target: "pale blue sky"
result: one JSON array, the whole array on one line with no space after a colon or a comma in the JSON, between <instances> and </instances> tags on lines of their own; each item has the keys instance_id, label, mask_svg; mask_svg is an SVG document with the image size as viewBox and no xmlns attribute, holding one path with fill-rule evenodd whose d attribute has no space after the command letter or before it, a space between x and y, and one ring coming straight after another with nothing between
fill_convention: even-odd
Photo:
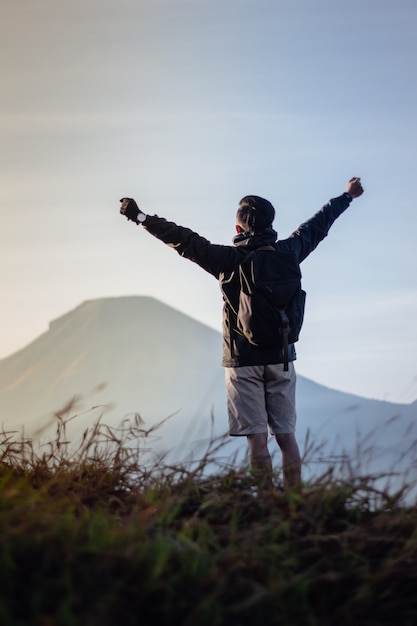
<instances>
[{"instance_id":1,"label":"pale blue sky","mask_svg":"<svg viewBox=\"0 0 417 626\"><path fill-rule=\"evenodd\" d=\"M415 0L100 0L12 0L3 7L0 29L2 102L1 106L0 267L1 317L0 359L16 351L45 331L49 322L87 299L132 294L151 295L220 330L221 324L221 297L215 280L118 216L120 196L133 195L146 212L157 213L192 228L216 243L231 243L236 206L241 197L251 192L271 199L277 210L276 228L284 238L330 198L343 192L348 178L360 175L366 191L335 224L328 239L303 264L304 287L308 293L306 319L298 349L298 372L323 384L367 396L407 402L417 398L416 203L415 199L417 82L414 67L417 56L417 5Z\"/></svg>"}]
</instances>

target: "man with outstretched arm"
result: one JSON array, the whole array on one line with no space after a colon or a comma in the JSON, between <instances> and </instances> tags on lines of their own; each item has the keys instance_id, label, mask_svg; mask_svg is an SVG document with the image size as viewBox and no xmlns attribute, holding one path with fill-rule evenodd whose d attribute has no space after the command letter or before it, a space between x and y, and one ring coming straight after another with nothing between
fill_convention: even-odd
<instances>
[{"instance_id":1,"label":"man with outstretched arm","mask_svg":"<svg viewBox=\"0 0 417 626\"><path fill-rule=\"evenodd\" d=\"M296 416L295 398L296 376L294 365L296 357L294 343L290 344L285 359L282 347L253 345L239 329L236 311L238 306L240 285L237 279L240 265L249 252L260 249L274 251L277 256L285 251L295 259L299 266L327 235L332 224L349 206L352 200L362 195L363 188L359 177L349 179L344 193L328 202L312 217L297 228L288 238L280 240L272 226L276 210L268 200L254 195L245 196L240 202L236 215L236 233L231 246L214 244L190 229L176 224L156 215L146 215L131 198L122 198L120 212L135 223L140 224L151 234L176 250L178 254L196 263L218 280L224 297L223 318L223 353L222 364L225 370L229 431L231 436L247 436L252 471L259 484L267 488L272 488L272 464L268 446L268 429L275 438L282 453L284 485L287 489L301 484L301 463L299 450L295 436Z\"/></svg>"}]
</instances>

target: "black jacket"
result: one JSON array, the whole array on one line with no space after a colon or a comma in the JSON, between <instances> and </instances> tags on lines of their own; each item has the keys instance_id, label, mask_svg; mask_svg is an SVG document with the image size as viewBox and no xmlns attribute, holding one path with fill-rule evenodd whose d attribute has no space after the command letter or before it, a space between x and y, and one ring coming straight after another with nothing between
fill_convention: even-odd
<instances>
[{"instance_id":1,"label":"black jacket","mask_svg":"<svg viewBox=\"0 0 417 626\"><path fill-rule=\"evenodd\" d=\"M311 218L302 224L286 239L276 241L277 233L271 228L264 231L260 235L250 236L241 233L235 237L232 246L213 244L195 232L158 216L147 216L144 227L150 233L174 249L182 256L194 262L221 281L228 275L235 270L248 251L264 245L274 245L276 249L292 250L300 264L308 256L327 235L330 228L334 222L347 208L352 200L349 194L345 193L338 197L332 199ZM224 306L223 317L223 353L222 366L233 367L279 363L283 362L282 350L268 350L256 348L247 342L234 325L233 319ZM289 361L295 360L296 356L294 345L290 345Z\"/></svg>"}]
</instances>

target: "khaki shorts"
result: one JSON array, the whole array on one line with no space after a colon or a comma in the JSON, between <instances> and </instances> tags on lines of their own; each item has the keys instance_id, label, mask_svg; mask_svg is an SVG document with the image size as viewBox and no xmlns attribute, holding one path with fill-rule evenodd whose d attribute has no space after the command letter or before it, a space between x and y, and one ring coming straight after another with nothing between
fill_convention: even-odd
<instances>
[{"instance_id":1,"label":"khaki shorts","mask_svg":"<svg viewBox=\"0 0 417 626\"><path fill-rule=\"evenodd\" d=\"M288 372L284 371L283 364L263 365L225 368L227 401L230 436L240 436L268 432L268 425L271 434L286 434L295 432L296 416L295 400L296 378L294 363L290 362Z\"/></svg>"}]
</instances>

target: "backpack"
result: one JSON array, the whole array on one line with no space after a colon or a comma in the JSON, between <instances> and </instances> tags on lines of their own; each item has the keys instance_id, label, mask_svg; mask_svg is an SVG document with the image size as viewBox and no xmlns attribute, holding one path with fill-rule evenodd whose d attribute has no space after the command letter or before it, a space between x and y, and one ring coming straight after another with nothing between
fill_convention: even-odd
<instances>
[{"instance_id":1,"label":"backpack","mask_svg":"<svg viewBox=\"0 0 417 626\"><path fill-rule=\"evenodd\" d=\"M288 372L288 344L298 341L299 335L303 321L306 294L301 288L301 274L298 261L293 251L276 249L272 246L263 246L248 253L238 267L236 271L239 283L239 296L236 314L237 329L250 344L260 349L282 349L284 357L284 370Z\"/></svg>"}]
</instances>

